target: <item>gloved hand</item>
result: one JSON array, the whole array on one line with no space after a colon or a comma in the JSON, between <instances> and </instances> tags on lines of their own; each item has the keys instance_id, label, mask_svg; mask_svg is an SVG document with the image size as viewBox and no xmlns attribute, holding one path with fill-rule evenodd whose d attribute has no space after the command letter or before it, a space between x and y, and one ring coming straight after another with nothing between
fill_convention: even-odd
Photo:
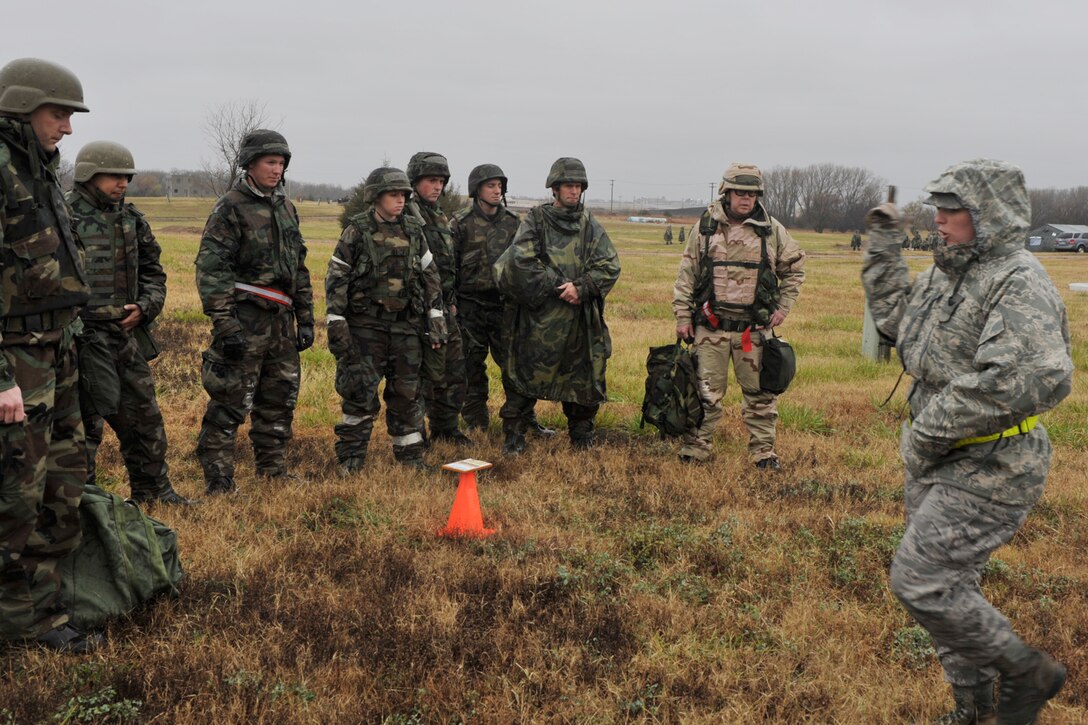
<instances>
[{"instance_id":1,"label":"gloved hand","mask_svg":"<svg viewBox=\"0 0 1088 725\"><path fill-rule=\"evenodd\" d=\"M243 333L237 332L231 334L218 336L214 344L218 347L224 358L229 361L239 361L243 359L248 348L247 341Z\"/></svg>"},{"instance_id":2,"label":"gloved hand","mask_svg":"<svg viewBox=\"0 0 1088 725\"><path fill-rule=\"evenodd\" d=\"M870 229L893 231L899 230L901 225L901 215L899 210L893 202L884 202L868 211L865 218L867 224Z\"/></svg>"},{"instance_id":3,"label":"gloved hand","mask_svg":"<svg viewBox=\"0 0 1088 725\"><path fill-rule=\"evenodd\" d=\"M296 348L300 352L310 348L313 344L315 338L313 325L299 325L297 329Z\"/></svg>"},{"instance_id":4,"label":"gloved hand","mask_svg":"<svg viewBox=\"0 0 1088 725\"><path fill-rule=\"evenodd\" d=\"M335 358L340 359L350 354L352 350L352 341L349 327L346 321L342 320L336 320L328 323L327 328L328 348Z\"/></svg>"}]
</instances>

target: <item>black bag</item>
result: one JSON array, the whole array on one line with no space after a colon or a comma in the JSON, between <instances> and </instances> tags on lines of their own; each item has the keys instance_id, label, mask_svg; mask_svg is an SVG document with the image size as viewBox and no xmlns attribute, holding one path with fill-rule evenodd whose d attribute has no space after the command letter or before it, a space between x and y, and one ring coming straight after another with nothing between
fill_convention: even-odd
<instances>
[{"instance_id":1,"label":"black bag","mask_svg":"<svg viewBox=\"0 0 1088 725\"><path fill-rule=\"evenodd\" d=\"M772 334L764 339L760 373L760 386L762 391L777 395L786 391L796 373L796 354L787 341Z\"/></svg>"},{"instance_id":2,"label":"black bag","mask_svg":"<svg viewBox=\"0 0 1088 725\"><path fill-rule=\"evenodd\" d=\"M58 567L62 584L61 598L75 627L92 629L99 627L109 619L127 614L142 603L162 594L178 594L177 584L183 576L175 532L160 521L145 515L136 505L89 483L84 490L79 508L82 537L79 547L60 561Z\"/></svg>"},{"instance_id":3,"label":"black bag","mask_svg":"<svg viewBox=\"0 0 1088 725\"><path fill-rule=\"evenodd\" d=\"M678 340L675 344L650 348L647 360L647 375L640 428L648 422L657 427L662 436L679 436L698 427L703 421L704 413L698 387L696 354L688 347Z\"/></svg>"}]
</instances>

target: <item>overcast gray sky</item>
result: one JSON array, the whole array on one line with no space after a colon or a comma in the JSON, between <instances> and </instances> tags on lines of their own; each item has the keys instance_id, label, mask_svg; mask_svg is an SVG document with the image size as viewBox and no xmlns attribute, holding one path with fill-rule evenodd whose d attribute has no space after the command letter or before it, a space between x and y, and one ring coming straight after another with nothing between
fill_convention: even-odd
<instances>
[{"instance_id":1,"label":"overcast gray sky","mask_svg":"<svg viewBox=\"0 0 1088 725\"><path fill-rule=\"evenodd\" d=\"M1079 1L929 0L692 1L662 0L517 2L463 0L395 2L149 0L104 2L4 2L4 62L20 56L41 56L65 64L80 76L91 113L75 118L75 133L61 147L69 159L88 141L105 138L126 144L142 168L196 168L211 154L201 125L210 108L231 100L259 99L287 137L294 154L290 173L296 180L354 185L386 156L401 168L415 150L435 150L449 157L455 183L463 184L472 165L498 162L511 178L511 193L541 196L548 167L557 156L578 156L588 167L591 197L608 198L608 179L615 179L615 197L657 196L702 198L732 159L768 167L828 162L864 167L900 186L902 202L918 197L924 184L954 161L988 155L1020 164L1032 188L1088 185L1085 66L1088 43L1088 3Z\"/></svg>"}]
</instances>

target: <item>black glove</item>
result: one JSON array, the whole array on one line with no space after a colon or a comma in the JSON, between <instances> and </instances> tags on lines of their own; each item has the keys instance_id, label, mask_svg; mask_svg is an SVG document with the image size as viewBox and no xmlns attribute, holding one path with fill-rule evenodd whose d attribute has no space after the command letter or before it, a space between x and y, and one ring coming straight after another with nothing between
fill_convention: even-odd
<instances>
[{"instance_id":1,"label":"black glove","mask_svg":"<svg viewBox=\"0 0 1088 725\"><path fill-rule=\"evenodd\" d=\"M244 335L240 332L219 337L216 342L224 358L230 361L239 361L243 359L248 348L247 341Z\"/></svg>"},{"instance_id":2,"label":"black glove","mask_svg":"<svg viewBox=\"0 0 1088 725\"><path fill-rule=\"evenodd\" d=\"M298 351L303 351L310 348L314 342L314 327L311 325L299 325L297 331L296 346Z\"/></svg>"}]
</instances>

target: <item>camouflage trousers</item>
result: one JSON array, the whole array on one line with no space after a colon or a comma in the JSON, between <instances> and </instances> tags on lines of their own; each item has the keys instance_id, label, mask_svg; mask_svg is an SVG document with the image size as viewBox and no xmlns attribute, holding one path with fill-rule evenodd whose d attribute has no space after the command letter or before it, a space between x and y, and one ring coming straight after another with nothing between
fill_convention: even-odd
<instances>
[{"instance_id":1,"label":"camouflage trousers","mask_svg":"<svg viewBox=\"0 0 1088 725\"><path fill-rule=\"evenodd\" d=\"M948 682L960 686L972 686L993 680L998 671L989 665L1017 639L1008 620L985 599L979 586L982 569L996 549L1009 541L1023 523L1032 506L1003 504L945 484L921 485L908 474L904 494L907 524L905 533L891 565L891 589L906 609L931 635Z\"/></svg>"},{"instance_id":2,"label":"camouflage trousers","mask_svg":"<svg viewBox=\"0 0 1088 725\"><path fill-rule=\"evenodd\" d=\"M21 639L41 634L66 623L69 617L59 602L61 583L57 562L78 547L81 536L78 508L86 475L84 436L79 407L77 354L70 333L65 333L62 342L30 345L8 345L0 349L23 395L26 420L18 424L0 424L0 638Z\"/></svg>"},{"instance_id":3,"label":"camouflage trousers","mask_svg":"<svg viewBox=\"0 0 1088 725\"><path fill-rule=\"evenodd\" d=\"M698 325L695 332L695 350L698 356L698 371L700 394L703 401L704 419L699 428L684 435L680 455L706 461L711 455L712 438L723 416L722 401L726 392L730 361L742 393L742 419L748 431L748 458L752 463L769 458L777 458L774 449L776 440L777 396L761 391L759 377L761 366L764 334L758 330L751 333L752 350L744 353L741 332L714 331Z\"/></svg>"},{"instance_id":4,"label":"camouflage trousers","mask_svg":"<svg viewBox=\"0 0 1088 725\"><path fill-rule=\"evenodd\" d=\"M503 323L503 307L501 302L487 304L463 298L459 304L458 319L463 341L466 385L462 415L468 427L486 429L489 424L488 402L490 386L486 363L489 352L499 368L503 368L506 345Z\"/></svg>"},{"instance_id":5,"label":"camouflage trousers","mask_svg":"<svg viewBox=\"0 0 1088 725\"><path fill-rule=\"evenodd\" d=\"M442 380L436 382L426 379L422 379L422 400L426 410L431 432L451 432L457 430L465 393L465 363L461 332L458 323L457 316L447 313L448 340L445 346L445 370Z\"/></svg>"},{"instance_id":6,"label":"camouflage trousers","mask_svg":"<svg viewBox=\"0 0 1088 725\"><path fill-rule=\"evenodd\" d=\"M534 408L538 399L525 396L509 387L506 391L506 401L500 410L504 433L525 435L535 420ZM567 417L569 438L573 441L592 439L595 429L595 417L600 408L600 404L585 405L564 400L561 404L564 415Z\"/></svg>"},{"instance_id":7,"label":"camouflage trousers","mask_svg":"<svg viewBox=\"0 0 1088 725\"><path fill-rule=\"evenodd\" d=\"M383 397L386 405L386 420L395 458L399 460L414 459L423 455L423 416L419 399L421 387L422 340L418 334L398 332L368 327L351 327L351 333L354 349L351 357L338 358L335 387L342 400L342 421L334 427L337 438L335 449L338 460L343 463L353 458L362 459L366 455L376 416L380 410L378 391L382 378L386 381Z\"/></svg>"},{"instance_id":8,"label":"camouflage trousers","mask_svg":"<svg viewBox=\"0 0 1088 725\"><path fill-rule=\"evenodd\" d=\"M117 325L89 325L80 339L81 391L81 407L86 438L88 482L94 484L96 479L96 453L104 432L104 422L109 424L117 436L121 454L127 470L132 494L147 493L153 497L170 488L166 458L167 442L162 414L157 403L152 372L135 339ZM103 348L115 377L117 399L102 409L109 412L101 416L95 406L95 368L86 366L87 347L83 341L89 333L94 334Z\"/></svg>"},{"instance_id":9,"label":"camouflage trousers","mask_svg":"<svg viewBox=\"0 0 1088 725\"><path fill-rule=\"evenodd\" d=\"M249 347L243 359L238 361L227 360L213 343L203 354L202 383L210 399L203 419L196 452L207 480L216 477L234 477L234 442L238 426L249 416L251 420L250 437L254 452L257 473L274 474L284 471L286 446L292 435L292 421L300 384L300 363L293 312L286 307L270 310L248 303L239 303L236 311Z\"/></svg>"}]
</instances>

